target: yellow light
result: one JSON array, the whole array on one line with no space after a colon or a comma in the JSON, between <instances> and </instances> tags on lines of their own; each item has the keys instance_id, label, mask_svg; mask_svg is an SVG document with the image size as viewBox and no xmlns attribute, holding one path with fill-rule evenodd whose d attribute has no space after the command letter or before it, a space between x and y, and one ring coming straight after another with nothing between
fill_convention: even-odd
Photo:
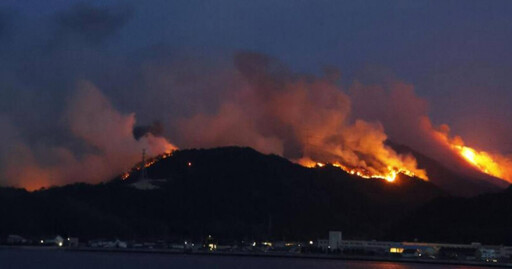
<instances>
[{"instance_id":1,"label":"yellow light","mask_svg":"<svg viewBox=\"0 0 512 269\"><path fill-rule=\"evenodd\" d=\"M389 252L392 253L403 253L404 249L403 248L399 248L393 247L392 249L391 247Z\"/></svg>"},{"instance_id":2,"label":"yellow light","mask_svg":"<svg viewBox=\"0 0 512 269\"><path fill-rule=\"evenodd\" d=\"M390 174L388 174L385 178L386 181L390 182L394 182L396 178L397 174L397 172L395 171L391 171Z\"/></svg>"},{"instance_id":3,"label":"yellow light","mask_svg":"<svg viewBox=\"0 0 512 269\"><path fill-rule=\"evenodd\" d=\"M473 164L477 164L476 160L475 159L475 155L476 155L475 151L467 147L463 147L461 151L461 154L469 161Z\"/></svg>"},{"instance_id":4,"label":"yellow light","mask_svg":"<svg viewBox=\"0 0 512 269\"><path fill-rule=\"evenodd\" d=\"M62 247L63 245L62 241L61 243L60 241L58 244L59 247Z\"/></svg>"}]
</instances>

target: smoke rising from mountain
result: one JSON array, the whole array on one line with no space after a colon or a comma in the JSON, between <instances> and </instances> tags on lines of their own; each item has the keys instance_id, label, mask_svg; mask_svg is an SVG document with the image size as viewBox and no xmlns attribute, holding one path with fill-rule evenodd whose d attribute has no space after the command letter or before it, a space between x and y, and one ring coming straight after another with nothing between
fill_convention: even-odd
<instances>
[{"instance_id":1,"label":"smoke rising from mountain","mask_svg":"<svg viewBox=\"0 0 512 269\"><path fill-rule=\"evenodd\" d=\"M65 118L71 132L76 138L83 142L87 150L79 155L64 147L44 147L39 150L47 160L52 159L51 164L40 161L35 157L36 153L26 144L21 141L15 141L13 146L4 151L3 176L8 180L7 184L26 188L32 190L44 187L80 182L97 183L113 177L127 170L140 159L142 150L145 149L150 157L175 150L175 146L171 144L164 138L146 134L138 140L135 139L132 132L135 124L135 114L124 115L114 109L110 103L96 87L89 82L80 82L67 107Z\"/></svg>"},{"instance_id":2,"label":"smoke rising from mountain","mask_svg":"<svg viewBox=\"0 0 512 269\"><path fill-rule=\"evenodd\" d=\"M215 114L200 114L180 120L179 129L185 133L179 137L185 137L184 144L191 147L209 147L229 145L247 145L263 152L279 154L291 159L309 159L325 162L340 163L351 168L362 168L373 174L387 174L390 168L404 168L425 179L427 173L417 168L413 157L400 155L384 144L387 138L381 125L360 120L349 122L351 107L351 100L329 77L317 78L313 76L302 76L289 73L274 59L256 53L241 53L236 55L235 62L238 71L246 83L228 95Z\"/></svg>"},{"instance_id":3,"label":"smoke rising from mountain","mask_svg":"<svg viewBox=\"0 0 512 269\"><path fill-rule=\"evenodd\" d=\"M456 146L464 146L463 139L459 136L451 134L449 125L443 124L435 126L428 116L428 105L426 101L415 94L413 86L396 80L383 85L364 85L356 81L350 88L349 92L354 105L354 114L366 120L379 121L384 125L386 132L392 141L406 145L425 154L430 157L441 162L450 169L467 176L484 179L498 185L507 186L504 182L486 176L459 153ZM494 166L501 171L493 175L511 182L512 178L512 156L507 156L497 153L491 153L481 152L487 158L493 158L483 161L496 163L489 166Z\"/></svg>"}]
</instances>

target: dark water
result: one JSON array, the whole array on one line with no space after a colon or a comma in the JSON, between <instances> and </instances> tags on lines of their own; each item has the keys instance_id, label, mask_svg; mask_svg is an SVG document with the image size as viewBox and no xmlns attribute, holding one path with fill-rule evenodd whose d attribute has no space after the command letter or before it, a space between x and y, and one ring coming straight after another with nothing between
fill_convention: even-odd
<instances>
[{"instance_id":1,"label":"dark water","mask_svg":"<svg viewBox=\"0 0 512 269\"><path fill-rule=\"evenodd\" d=\"M245 269L255 268L282 269L289 268L300 269L313 268L338 269L342 268L357 269L370 268L393 269L437 269L445 268L454 269L471 268L475 269L480 267L433 265L403 263L352 261L284 258L243 257L229 256L209 256L187 255L155 254L127 253L109 253L75 252L60 250L30 249L0 249L0 269L20 269L49 268L55 269L66 268L92 268L96 269L107 268L139 269L168 268L213 268L232 269L236 268Z\"/></svg>"}]
</instances>

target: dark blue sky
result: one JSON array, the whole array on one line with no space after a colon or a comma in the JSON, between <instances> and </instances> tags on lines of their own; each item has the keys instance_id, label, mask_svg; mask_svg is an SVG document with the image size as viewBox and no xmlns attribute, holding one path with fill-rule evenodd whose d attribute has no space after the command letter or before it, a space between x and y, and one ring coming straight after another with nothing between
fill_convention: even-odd
<instances>
[{"instance_id":1,"label":"dark blue sky","mask_svg":"<svg viewBox=\"0 0 512 269\"><path fill-rule=\"evenodd\" d=\"M75 20L83 1L59 0L48 1L30 0L23 1L10 0L0 3L0 54L5 60L1 67L4 88L17 89L3 94L3 113L22 120L27 114L23 109L10 107L13 99L24 100L35 92L36 107L55 102L53 98L69 88L69 84L77 78L89 79L99 84L111 96L115 95L126 81L117 85L104 77L137 76L137 71L126 67L130 63L151 53L148 48L165 47L177 54L189 54L199 58L221 58L241 50L255 51L278 58L296 72L320 73L324 66L335 66L343 72L344 83L349 84L355 79L368 83L378 83L391 78L405 81L414 85L418 95L429 101L430 115L436 124L447 123L458 133L474 144L496 148L499 143L505 151L512 151L512 81L512 1L506 1L290 1L245 1L235 0L213 1L87 1L87 7L105 8L107 14L97 15L107 17L94 32L82 31L81 24L87 23L88 17ZM26 86L27 80L18 73L33 74L33 85ZM128 111L139 110L120 100L120 104ZM23 78L22 83L12 78L11 70ZM59 108L44 108L50 111L58 112ZM67 59L75 60L73 64L66 64ZM41 95L42 89L51 93Z\"/></svg>"}]
</instances>

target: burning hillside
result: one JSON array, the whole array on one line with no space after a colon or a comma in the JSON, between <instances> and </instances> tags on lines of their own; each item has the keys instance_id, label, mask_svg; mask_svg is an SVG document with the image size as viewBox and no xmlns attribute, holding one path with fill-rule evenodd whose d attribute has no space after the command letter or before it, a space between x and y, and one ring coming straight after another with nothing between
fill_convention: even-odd
<instances>
[{"instance_id":1,"label":"burning hillside","mask_svg":"<svg viewBox=\"0 0 512 269\"><path fill-rule=\"evenodd\" d=\"M60 147L43 148L45 159L41 160L36 159L37 148L33 149L19 141L11 147L12 160L5 165L4 176L9 179L10 184L32 190L55 185L63 185L76 182L98 183L109 179L133 166L140 158L140 154L144 148L150 157L171 152L177 148L164 138L155 136L149 133L137 140L133 136L132 131L135 124L135 114L125 115L114 109L108 99L91 83L81 82L70 100L65 115L71 133L87 149L79 153L74 152L72 148Z\"/></svg>"},{"instance_id":2,"label":"burning hillside","mask_svg":"<svg viewBox=\"0 0 512 269\"><path fill-rule=\"evenodd\" d=\"M428 175L424 170L418 169L416 162L412 156L398 154L391 148L384 144L387 138L383 126L376 122L370 122L358 119L351 121L351 100L329 76L318 78L309 78L290 74L281 66L272 59L256 54L247 53L237 55L235 62L241 82L238 88L228 93L216 113L210 114L198 114L180 121L185 147L210 147L236 145L250 146L261 152L277 154L307 166L316 163L332 163L349 172L365 177L378 177L392 181L398 172L416 176L426 180Z\"/></svg>"},{"instance_id":3,"label":"burning hillside","mask_svg":"<svg viewBox=\"0 0 512 269\"><path fill-rule=\"evenodd\" d=\"M508 182L512 182L512 158L504 156L500 154L492 154L484 151L480 151L470 147L465 144L461 137L457 136L453 138L449 138L448 133L440 131L436 133L441 141L449 145L450 149L454 151L466 160L470 164L477 169L484 173L507 181ZM449 130L446 126L443 130Z\"/></svg>"},{"instance_id":4,"label":"burning hillside","mask_svg":"<svg viewBox=\"0 0 512 269\"><path fill-rule=\"evenodd\" d=\"M340 169L352 175L355 175L366 179L375 178L384 179L389 182L394 182L399 174L403 174L412 177L418 176L411 171L393 167L388 167L388 170L386 174L372 173L367 170L363 168L351 168L344 165L338 162L334 163L327 163L315 162L310 159L301 159L297 161L300 165L310 168L323 167L327 165L331 165ZM421 179L427 180L426 176L422 175Z\"/></svg>"},{"instance_id":5,"label":"burning hillside","mask_svg":"<svg viewBox=\"0 0 512 269\"><path fill-rule=\"evenodd\" d=\"M261 152L276 154L308 167L330 164L354 175L364 178L378 178L393 182L399 174L430 180L429 171L420 166L413 155L406 152L398 152L386 143L391 141L408 146L440 162L446 167L460 174L492 181L497 178L512 181L512 166L510 158L473 149L463 143L460 137L451 138L446 125L436 128L427 116L425 101L415 95L411 86L401 83L392 84L387 91L380 87L366 86L356 82L348 89L344 89L339 81L339 76L328 73L322 76L301 75L290 72L276 60L255 53L241 53L235 56L235 67L221 84L223 88L219 94L217 106L207 109L191 106L190 113L164 120L154 126L135 128L135 117L134 113L125 115L117 111L106 97L91 82L80 83L77 90L68 103L65 116L69 129L79 147L59 146L44 148L45 160L37 159L37 152L26 143L18 141L18 146L10 148L10 153L16 160L5 164L4 177L9 179L8 184L20 186L32 190L42 187L83 181L98 182L109 179L126 171L140 160L140 154L145 148L149 162L136 165L134 171L167 157L177 148L174 144L184 148L209 148L235 145L251 147ZM172 145L165 137L172 137ZM483 177L482 173L489 174L488 178Z\"/></svg>"},{"instance_id":6,"label":"burning hillside","mask_svg":"<svg viewBox=\"0 0 512 269\"><path fill-rule=\"evenodd\" d=\"M143 160L139 163L135 165L132 169L121 174L121 179L124 180L128 179L135 172L139 172L143 169L148 168L155 164L157 162L165 159L171 156L172 156L173 151L172 151L153 157L146 161L143 156ZM145 154L145 150L143 150L143 154Z\"/></svg>"},{"instance_id":7,"label":"burning hillside","mask_svg":"<svg viewBox=\"0 0 512 269\"><path fill-rule=\"evenodd\" d=\"M508 182L512 182L512 158L501 155L496 153L492 154L484 151L479 151L466 145L460 136L456 136L450 139L448 132L450 128L446 125L442 125L440 129L433 132L441 144L445 144L447 148L457 154L466 162L483 173L504 180ZM393 183L398 173L401 173L411 177L418 177L425 180L429 180L423 170L419 170L419 174L399 166L388 166L386 171L374 171L360 167L348 166L338 161L333 161L330 165L337 167L349 173L365 178L381 178ZM305 167L323 167L325 163L312 160L308 158L303 158L296 161Z\"/></svg>"}]
</instances>

